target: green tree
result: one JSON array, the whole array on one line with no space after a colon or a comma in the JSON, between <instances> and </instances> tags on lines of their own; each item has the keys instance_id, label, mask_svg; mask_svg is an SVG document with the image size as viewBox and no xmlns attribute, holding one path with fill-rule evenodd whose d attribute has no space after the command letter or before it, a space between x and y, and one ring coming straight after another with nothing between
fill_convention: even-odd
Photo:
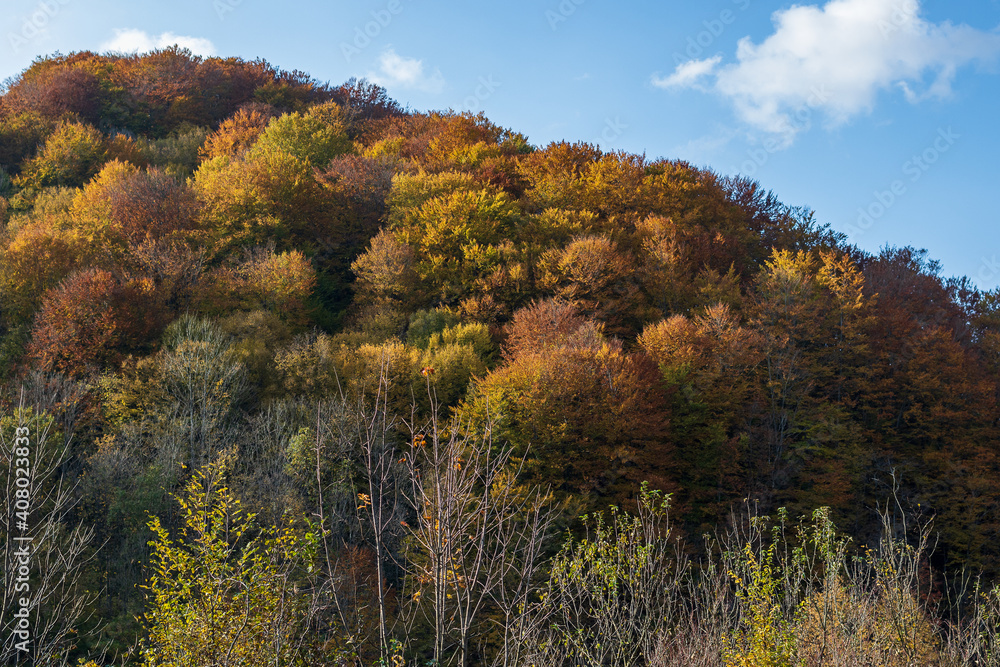
<instances>
[{"instance_id":1,"label":"green tree","mask_svg":"<svg viewBox=\"0 0 1000 667\"><path fill-rule=\"evenodd\" d=\"M337 156L351 152L352 144L345 131L345 124L337 115L339 108L335 103L311 110L305 114L295 113L284 115L271 121L261 135L253 150L268 150L274 148L284 151L317 168L324 168Z\"/></svg>"},{"instance_id":2,"label":"green tree","mask_svg":"<svg viewBox=\"0 0 1000 667\"><path fill-rule=\"evenodd\" d=\"M313 250L336 244L342 232L335 224L337 220L331 216L330 197L317 183L310 164L275 146L258 144L253 150L236 157L221 156L203 163L194 176L192 185L203 205L200 216L209 232L209 242L221 254L235 247L261 245L273 239L281 250L297 247L302 250Z\"/></svg>"},{"instance_id":3,"label":"green tree","mask_svg":"<svg viewBox=\"0 0 1000 667\"><path fill-rule=\"evenodd\" d=\"M181 449L186 453L190 467L195 468L211 460L224 449L232 432L236 409L246 389L246 371L242 363L238 362L230 341L214 322L185 315L170 325L164 335L164 347L157 359L160 385L170 400L165 413L175 426L171 430L181 441Z\"/></svg>"},{"instance_id":4,"label":"green tree","mask_svg":"<svg viewBox=\"0 0 1000 667\"><path fill-rule=\"evenodd\" d=\"M487 278L507 261L509 238L517 236L520 223L519 207L507 194L486 189L472 191L458 190L429 199L417 209L407 209L401 212L402 219L391 226L398 239L412 248L417 259L413 267L426 286L426 293L446 304L455 304L471 294L485 291Z\"/></svg>"},{"instance_id":5,"label":"green tree","mask_svg":"<svg viewBox=\"0 0 1000 667\"><path fill-rule=\"evenodd\" d=\"M782 496L796 511L825 504L842 513L857 499L857 473L866 465L862 431L852 407L864 385L867 332L875 300L864 292L864 277L848 257L835 253L777 250L762 269L756 282L751 320L764 338L762 361L766 407L757 455L767 463L762 472L764 485Z\"/></svg>"},{"instance_id":6,"label":"green tree","mask_svg":"<svg viewBox=\"0 0 1000 667\"><path fill-rule=\"evenodd\" d=\"M728 306L719 304L692 318L677 315L646 327L637 341L658 365L671 400L670 436L677 445L680 486L674 503L684 511L683 517L701 534L712 531L717 522L724 520L732 504L748 494L747 466L755 463L745 459L744 444L749 435L747 425L750 409L759 392L757 367L761 360L762 339L755 331L743 325Z\"/></svg>"},{"instance_id":7,"label":"green tree","mask_svg":"<svg viewBox=\"0 0 1000 667\"><path fill-rule=\"evenodd\" d=\"M106 157L107 147L104 136L95 128L86 124L71 122L63 122L48 137L35 156L26 162L22 173L16 180L16 184L29 189L53 185L79 187L98 172Z\"/></svg>"},{"instance_id":8,"label":"green tree","mask_svg":"<svg viewBox=\"0 0 1000 667\"><path fill-rule=\"evenodd\" d=\"M302 324L308 320L306 309L308 299L316 284L315 270L302 252L296 250L280 253L274 252L273 248L257 248L244 254L243 260L233 266L223 266L208 274L199 286L198 305L203 312L215 314L232 312L238 309L248 311L261 309L273 312L289 323Z\"/></svg>"},{"instance_id":9,"label":"green tree","mask_svg":"<svg viewBox=\"0 0 1000 667\"><path fill-rule=\"evenodd\" d=\"M180 529L174 537L157 516L148 523L155 536L150 543L153 551L149 583L145 586L150 609L145 613L150 635L142 652L143 663L151 667L202 667L288 665L310 665L322 658L308 629L309 599L295 590L297 570L312 571L315 544L311 534L299 539L290 529L258 528L254 514L246 513L224 483L224 463L216 462L196 471L177 500L180 510Z\"/></svg>"},{"instance_id":10,"label":"green tree","mask_svg":"<svg viewBox=\"0 0 1000 667\"><path fill-rule=\"evenodd\" d=\"M0 167L12 174L16 173L23 161L31 156L37 148L53 130L53 123L36 112L25 112L5 116L0 121Z\"/></svg>"}]
</instances>

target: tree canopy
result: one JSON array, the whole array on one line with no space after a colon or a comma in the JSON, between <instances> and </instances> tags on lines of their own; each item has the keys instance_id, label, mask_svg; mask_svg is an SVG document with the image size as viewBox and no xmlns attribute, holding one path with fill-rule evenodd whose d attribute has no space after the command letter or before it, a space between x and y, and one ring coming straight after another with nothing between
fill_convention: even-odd
<instances>
[{"instance_id":1,"label":"tree canopy","mask_svg":"<svg viewBox=\"0 0 1000 667\"><path fill-rule=\"evenodd\" d=\"M890 496L905 517L934 516L940 542L926 573L963 566L1000 576L1000 293L979 291L967 278L946 278L925 250L887 247L874 255L851 245L808 209L786 205L757 182L685 163L561 141L543 147L479 114L404 110L379 86L355 78L336 87L259 60L197 57L182 48L141 55L77 53L40 58L6 84L0 101L0 370L8 387L64 392L43 408L74 428L61 471L74 484L78 508L108 544L90 566L97 643L122 649L144 633L137 583L150 593L148 663L181 665L217 623L242 618L253 631L232 644L231 655L300 659L305 645L262 648L270 631L328 637L307 650L390 660L389 621L419 602L431 570L446 578L442 605L464 604L456 569L406 537L439 545L425 516L445 509L412 505L431 484L488 513L492 491L455 472L474 459L508 495L529 492L566 511L557 525L579 532L578 515L622 507L647 483L671 495L675 528L696 545L747 498L768 514L782 506L802 515L820 506L859 543L876 543L884 529L875 509ZM239 605L281 610L281 627L269 628ZM315 608L282 600L297 576ZM504 603L484 595L473 607L497 618ZM571 540L559 563L591 563ZM487 590L499 596L514 576L506 570ZM368 645L342 642L364 625ZM539 508L520 494L502 507ZM454 632L466 641L470 626L453 616ZM219 470L196 468L229 461L224 489ZM153 563L152 579L137 564ZM505 469L490 468L500 452Z\"/></svg>"}]
</instances>

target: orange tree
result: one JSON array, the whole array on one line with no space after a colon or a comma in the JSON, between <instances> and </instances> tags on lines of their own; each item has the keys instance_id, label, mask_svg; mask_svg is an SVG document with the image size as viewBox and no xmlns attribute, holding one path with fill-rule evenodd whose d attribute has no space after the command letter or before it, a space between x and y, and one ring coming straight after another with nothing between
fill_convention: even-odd
<instances>
[{"instance_id":1,"label":"orange tree","mask_svg":"<svg viewBox=\"0 0 1000 667\"><path fill-rule=\"evenodd\" d=\"M627 353L618 341L605 339L598 324L557 312L572 306L544 301L514 314L512 338L523 343L508 350L506 363L480 380L464 409L477 416L494 415L501 437L512 443L515 457L526 457L525 470L534 481L553 484L564 493L591 495L590 500L625 500L643 480L669 490L673 485L673 447L669 439L667 400L654 364L644 352ZM547 329L548 336L527 336L518 332L535 328L532 322L549 320L552 310L558 323ZM521 347L528 339L534 343L529 347Z\"/></svg>"}]
</instances>

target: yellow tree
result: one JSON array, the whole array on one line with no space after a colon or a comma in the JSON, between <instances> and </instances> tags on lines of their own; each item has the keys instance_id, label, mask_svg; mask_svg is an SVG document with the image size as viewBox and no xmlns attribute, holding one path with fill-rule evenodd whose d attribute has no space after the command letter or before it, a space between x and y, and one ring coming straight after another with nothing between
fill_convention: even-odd
<instances>
[{"instance_id":1,"label":"yellow tree","mask_svg":"<svg viewBox=\"0 0 1000 667\"><path fill-rule=\"evenodd\" d=\"M311 554L315 546L309 537L301 541L289 529L259 529L254 514L246 513L224 483L225 462L216 462L196 471L177 500L180 508L180 533L174 538L156 516L148 524L153 533L151 575L147 586L149 638L142 652L143 663L150 667L244 667L272 665L310 665L322 660L308 633L309 600L296 592L294 577L296 566L311 570Z\"/></svg>"},{"instance_id":2,"label":"yellow tree","mask_svg":"<svg viewBox=\"0 0 1000 667\"><path fill-rule=\"evenodd\" d=\"M273 247L264 247L248 252L240 262L232 266L224 266L210 272L199 287L197 304L201 310L212 314L230 312L237 308L248 311L262 309L271 311L292 324L304 324L307 320L307 302L316 284L316 273L308 259L298 250L279 253L274 252Z\"/></svg>"},{"instance_id":3,"label":"yellow tree","mask_svg":"<svg viewBox=\"0 0 1000 667\"><path fill-rule=\"evenodd\" d=\"M252 149L237 157L221 156L203 163L193 178L193 187L203 206L200 212L201 221L211 232L210 243L221 252L236 246L258 245L270 239L276 239L281 250L291 246L314 248L335 245L341 237L343 231L331 215L330 197L317 183L310 164L277 147L258 143Z\"/></svg>"},{"instance_id":4,"label":"yellow tree","mask_svg":"<svg viewBox=\"0 0 1000 667\"><path fill-rule=\"evenodd\" d=\"M80 186L98 172L107 154L107 143L103 135L94 127L80 123L65 122L60 124L39 149L37 154L25 163L21 174L14 183L30 190L52 185Z\"/></svg>"},{"instance_id":5,"label":"yellow tree","mask_svg":"<svg viewBox=\"0 0 1000 667\"><path fill-rule=\"evenodd\" d=\"M223 156L235 157L250 148L258 139L271 120L273 111L269 106L259 104L241 109L231 117L222 122L217 130L208 136L200 150L200 154L205 160Z\"/></svg>"},{"instance_id":6,"label":"yellow tree","mask_svg":"<svg viewBox=\"0 0 1000 667\"><path fill-rule=\"evenodd\" d=\"M641 313L642 299L634 276L636 267L630 256L622 252L616 243L605 235L578 236L563 248L551 250L543 255L541 264L542 274L541 285L553 290L557 296L571 302L583 314L594 317L607 325L609 333L626 336L634 332L636 315Z\"/></svg>"},{"instance_id":7,"label":"yellow tree","mask_svg":"<svg viewBox=\"0 0 1000 667\"><path fill-rule=\"evenodd\" d=\"M320 107L304 115L297 113L287 114L271 121L261 135L257 142L260 147L267 147L282 150L317 168L323 168L335 157L352 151L352 144L346 133L345 124L338 113L339 107L332 103Z\"/></svg>"},{"instance_id":8,"label":"yellow tree","mask_svg":"<svg viewBox=\"0 0 1000 667\"><path fill-rule=\"evenodd\" d=\"M74 230L81 240L81 244L95 258L121 262L140 244L165 238L190 236L194 228L195 200L193 193L164 172L156 169L142 170L131 164L113 160L103 167L99 174L76 195L70 211Z\"/></svg>"}]
</instances>

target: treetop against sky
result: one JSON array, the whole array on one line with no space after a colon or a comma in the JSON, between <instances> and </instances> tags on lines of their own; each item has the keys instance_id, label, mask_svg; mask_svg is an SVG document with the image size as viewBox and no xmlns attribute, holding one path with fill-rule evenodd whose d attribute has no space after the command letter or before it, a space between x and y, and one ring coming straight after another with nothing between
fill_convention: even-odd
<instances>
[{"instance_id":1,"label":"treetop against sky","mask_svg":"<svg viewBox=\"0 0 1000 667\"><path fill-rule=\"evenodd\" d=\"M198 54L263 58L282 68L303 70L320 80L338 83L354 76L370 78L410 108L485 111L493 121L525 133L536 146L560 139L592 141L605 148L687 160L725 173L753 176L788 202L813 207L819 217L868 251L887 245L926 247L941 261L945 275L968 275L986 290L1000 284L1000 235L994 191L1000 138L991 118L997 106L1000 2L965 0L837 0L796 4L774 0L714 0L699 3L580 0L516 0L498 5L403 0L305 1L293 5L229 0L181 0L169 3L137 3L120 0L12 0L7 3L0 46L0 73L13 77L40 54L86 50L144 51L177 43Z\"/></svg>"}]
</instances>

